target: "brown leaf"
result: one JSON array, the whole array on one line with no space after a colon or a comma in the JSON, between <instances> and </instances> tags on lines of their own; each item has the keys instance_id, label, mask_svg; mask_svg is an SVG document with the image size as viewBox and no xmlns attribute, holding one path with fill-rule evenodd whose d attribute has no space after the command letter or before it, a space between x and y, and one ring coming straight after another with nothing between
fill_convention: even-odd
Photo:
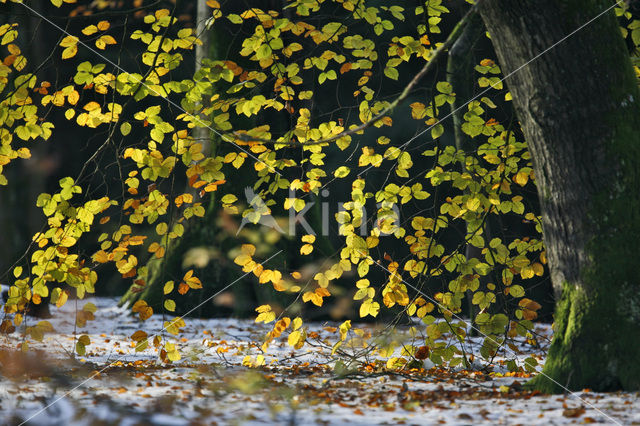
<instances>
[{"instance_id":1,"label":"brown leaf","mask_svg":"<svg viewBox=\"0 0 640 426\"><path fill-rule=\"evenodd\" d=\"M563 411L563 416L569 418L575 418L579 417L584 414L586 410L582 407L577 407L579 408L568 408L564 410Z\"/></svg>"},{"instance_id":2,"label":"brown leaf","mask_svg":"<svg viewBox=\"0 0 640 426\"><path fill-rule=\"evenodd\" d=\"M429 357L430 351L428 346L420 346L416 352L415 351L414 357L419 360L423 360Z\"/></svg>"}]
</instances>

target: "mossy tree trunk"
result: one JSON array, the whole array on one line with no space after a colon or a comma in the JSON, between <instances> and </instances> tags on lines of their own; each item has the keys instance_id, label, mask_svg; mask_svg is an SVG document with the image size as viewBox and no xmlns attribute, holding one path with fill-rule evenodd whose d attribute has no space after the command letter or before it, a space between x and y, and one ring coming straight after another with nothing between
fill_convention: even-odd
<instances>
[{"instance_id":1,"label":"mossy tree trunk","mask_svg":"<svg viewBox=\"0 0 640 426\"><path fill-rule=\"evenodd\" d=\"M596 390L640 390L640 275L638 270L640 249L640 113L638 85L616 19L612 10L570 35L613 4L608 0L484 0L480 5L479 10L488 29L504 74L509 76L506 82L513 95L514 105L533 158L543 219L544 235L552 280L557 297L554 337L542 375L536 377L531 385L543 391L559 392L564 387L573 390L588 388ZM549 48L569 35L555 47Z\"/></svg>"}]
</instances>

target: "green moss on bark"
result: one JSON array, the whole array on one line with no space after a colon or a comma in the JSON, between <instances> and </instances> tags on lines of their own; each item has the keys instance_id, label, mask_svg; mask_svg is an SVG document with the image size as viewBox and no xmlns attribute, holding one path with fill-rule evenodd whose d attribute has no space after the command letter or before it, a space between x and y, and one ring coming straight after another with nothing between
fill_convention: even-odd
<instances>
[{"instance_id":1,"label":"green moss on bark","mask_svg":"<svg viewBox=\"0 0 640 426\"><path fill-rule=\"evenodd\" d=\"M605 294L595 295L575 285L564 283L562 299L557 302L554 338L542 373L530 382L528 386L547 393L562 393L565 389L578 390L588 388L598 391L610 391L620 389L637 389L640 375L640 367L633 355L640 353L640 342L629 335L633 328L625 318L620 318L616 303L603 303L615 298Z\"/></svg>"},{"instance_id":2,"label":"green moss on bark","mask_svg":"<svg viewBox=\"0 0 640 426\"><path fill-rule=\"evenodd\" d=\"M589 266L582 270L579 282L563 284L562 298L556 306L554 339L542 375L537 376L532 383L533 387L545 392L563 392L563 386L575 391L585 388L601 391L640 389L640 272L638 268L638 248L640 244L640 180L640 136L635 128L633 117L640 112L635 100L625 104L622 99L621 110L615 111L615 122L611 116L605 122L615 130L606 160L619 166L604 191L596 196L589 211L589 224L592 237L587 246ZM627 94L626 99L634 99Z\"/></svg>"}]
</instances>

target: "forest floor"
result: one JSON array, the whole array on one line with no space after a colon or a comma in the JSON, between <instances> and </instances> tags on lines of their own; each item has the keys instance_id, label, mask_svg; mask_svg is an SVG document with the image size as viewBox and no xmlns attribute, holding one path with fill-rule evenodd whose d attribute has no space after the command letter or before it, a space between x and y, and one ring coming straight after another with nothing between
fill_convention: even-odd
<instances>
[{"instance_id":1,"label":"forest floor","mask_svg":"<svg viewBox=\"0 0 640 426\"><path fill-rule=\"evenodd\" d=\"M640 393L598 393L587 391L562 395L545 395L524 390L521 385L528 380L525 374L509 374L498 356L489 367L471 371L423 368L391 373L374 368L375 360L360 349L344 347L341 355L332 356L330 345L323 344L329 336L334 337L337 324L321 323L307 324L311 344L295 351L287 344L287 332L273 342L264 357L264 366L250 368L246 364L260 362L262 338L271 327L248 320L224 319L187 319L177 343L183 358L171 364L161 364L154 349L137 351L129 336L141 328L151 335L164 327L162 315L154 315L144 323L116 306L116 299L98 298L77 303L82 306L89 301L98 307L94 320L81 329L75 327L75 301L69 301L50 321L56 331L46 334L42 343L30 343L32 350L23 355L16 351L22 342L19 332L0 338L0 424L69 425L120 424L126 425L273 424L307 425L312 424L571 424L575 423L640 424ZM533 352L542 365L550 331L549 326L541 325L536 329L541 347L526 349L527 357ZM87 334L91 341L83 358L72 357L76 336ZM365 332L380 336L389 331L382 326L361 325Z\"/></svg>"}]
</instances>

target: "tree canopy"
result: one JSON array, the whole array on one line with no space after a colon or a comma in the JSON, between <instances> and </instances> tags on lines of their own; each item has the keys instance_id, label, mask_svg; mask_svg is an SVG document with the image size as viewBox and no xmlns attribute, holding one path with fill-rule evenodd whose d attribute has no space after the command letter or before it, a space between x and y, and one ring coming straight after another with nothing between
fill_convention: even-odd
<instances>
[{"instance_id":1,"label":"tree canopy","mask_svg":"<svg viewBox=\"0 0 640 426\"><path fill-rule=\"evenodd\" d=\"M471 368L478 362L490 364L501 352L510 371L530 374L539 362L532 356L518 364L514 339L536 342L533 324L547 299L537 288L550 284L544 236L553 224L544 191L554 194L561 182L550 180L542 163L542 141L564 142L530 129L531 120L553 121L542 94L536 105L523 102L525 82L510 78L546 55L567 37L614 40L626 80L594 83L611 85L625 97L629 81L638 95L633 71L640 42L640 20L628 6L592 0L584 9L570 1L562 2L558 38L524 34L533 45L513 62L501 38L517 39L506 24L492 23L517 9L507 2L430 0L413 4L355 0L312 0L241 2L207 0L203 16L181 1L96 2L79 6L75 0L51 0L51 4L2 0L5 22L0 27L0 184L12 189L11 170L22 160L56 154L73 162L31 201L41 210L41 226L1 280L10 286L0 331L12 334L23 322L30 306L49 302L57 307L95 293L114 274L126 283L131 311L144 322L156 312L165 315L164 327L154 335L139 331L130 336L137 349L156 348L160 360L169 363L182 358L175 345L186 320L240 280L263 291L252 308L256 321L273 325L261 349L267 352L274 339L286 338L291 348L303 349L309 336L303 320L346 300L330 345L338 356L343 345L358 345L375 357L376 369L408 369L427 357L437 366ZM413 344L363 334L355 320L410 326ZM24 326L24 351L51 328L47 320ZM75 319L79 330L94 317L95 305L78 306ZM467 352L465 342L474 333L485 339L478 353ZM79 333L75 351L82 356L91 345L89 335ZM566 78L560 66L548 75L561 86ZM584 109L596 108L600 99L587 94ZM551 272L560 265L553 241ZM248 366L261 366L264 356L246 359ZM610 25L588 26L602 15ZM572 241L567 235L563 242L570 252ZM638 378L623 387L637 389ZM611 230L599 217L602 233ZM576 158L557 164L569 167Z\"/></svg>"}]
</instances>

